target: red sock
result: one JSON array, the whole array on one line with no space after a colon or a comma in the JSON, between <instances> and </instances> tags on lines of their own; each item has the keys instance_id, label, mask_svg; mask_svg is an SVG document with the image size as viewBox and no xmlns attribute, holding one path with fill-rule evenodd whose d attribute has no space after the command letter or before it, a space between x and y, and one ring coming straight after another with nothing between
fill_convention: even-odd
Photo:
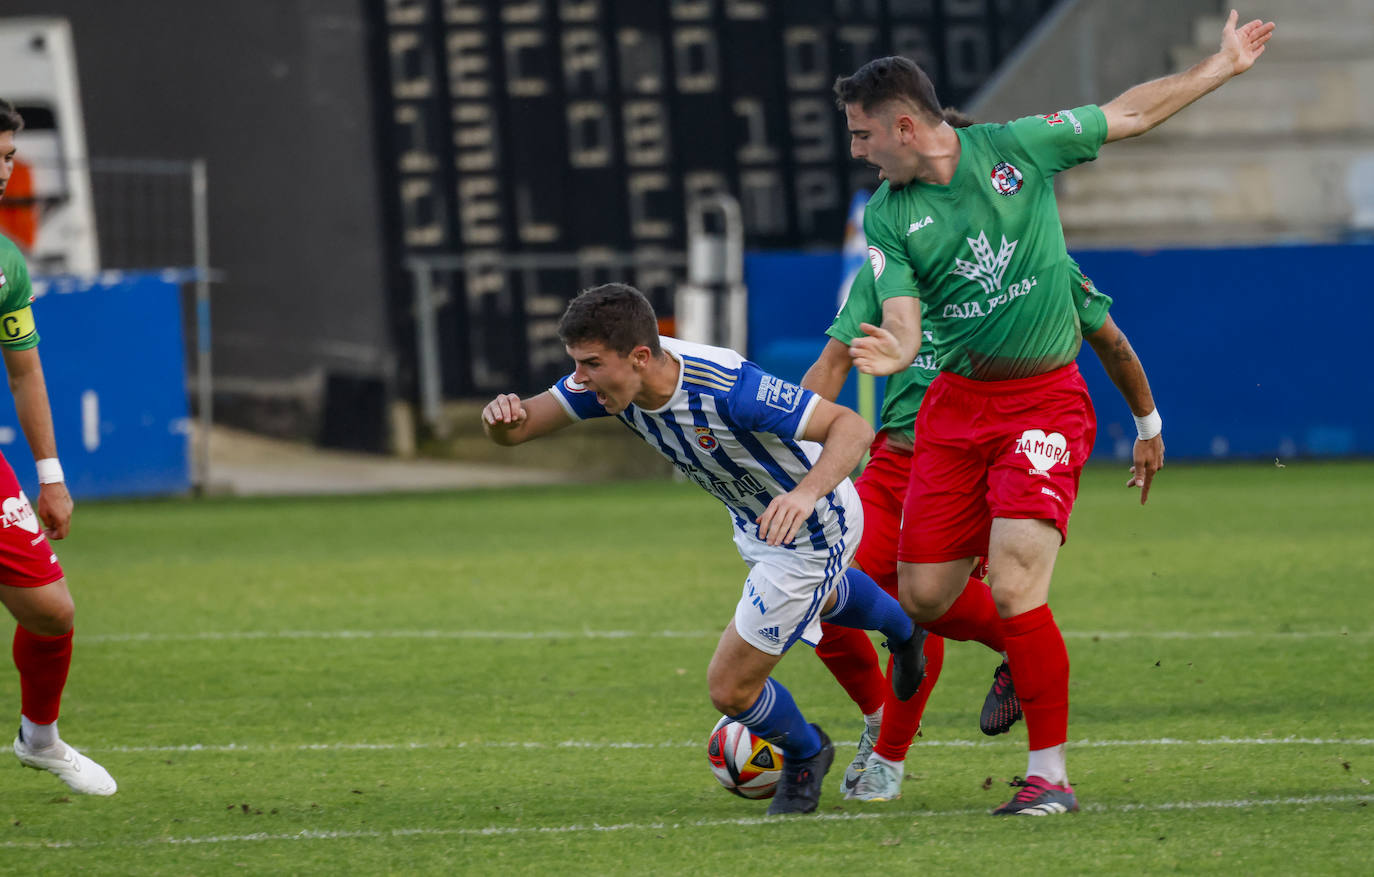
<instances>
[{"instance_id":1,"label":"red sock","mask_svg":"<svg viewBox=\"0 0 1374 877\"><path fill-rule=\"evenodd\" d=\"M923 649L926 660L926 675L915 695L905 702L898 700L889 685L885 685L885 695L881 728L874 750L877 754L892 761L903 761L914 737L919 729L924 710L942 669L946 643L942 637L931 634L926 639ZM887 670L890 678L892 661L889 655Z\"/></svg>"},{"instance_id":2,"label":"red sock","mask_svg":"<svg viewBox=\"0 0 1374 877\"><path fill-rule=\"evenodd\" d=\"M958 641L977 641L998 652L1005 651L1002 623L988 585L980 579L969 578L964 590L947 612L935 621L922 624L929 632Z\"/></svg>"},{"instance_id":3,"label":"red sock","mask_svg":"<svg viewBox=\"0 0 1374 877\"><path fill-rule=\"evenodd\" d=\"M1023 711L1029 739L1029 750L1037 750L1064 744L1067 737L1069 661L1063 637L1047 604L1003 621L1007 655L1014 686Z\"/></svg>"},{"instance_id":4,"label":"red sock","mask_svg":"<svg viewBox=\"0 0 1374 877\"><path fill-rule=\"evenodd\" d=\"M39 636L18 625L13 642L13 658L20 676L22 715L36 724L48 724L57 721L62 693L66 682L71 661L73 632L69 630L62 635L50 637Z\"/></svg>"},{"instance_id":5,"label":"red sock","mask_svg":"<svg viewBox=\"0 0 1374 877\"><path fill-rule=\"evenodd\" d=\"M884 704L884 692L890 690L882 672L876 651L867 632L861 629L844 627L822 622L823 637L814 651L851 698L866 715L876 711Z\"/></svg>"}]
</instances>

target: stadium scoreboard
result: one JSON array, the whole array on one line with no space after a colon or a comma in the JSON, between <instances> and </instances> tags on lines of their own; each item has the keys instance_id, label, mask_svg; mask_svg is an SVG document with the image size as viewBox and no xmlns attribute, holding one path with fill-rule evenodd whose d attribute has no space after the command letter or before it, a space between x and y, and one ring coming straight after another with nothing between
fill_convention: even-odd
<instances>
[{"instance_id":1,"label":"stadium scoreboard","mask_svg":"<svg viewBox=\"0 0 1374 877\"><path fill-rule=\"evenodd\" d=\"M557 377L567 363L553 328L567 300L581 285L620 278L644 288L659 309L668 310L679 271L661 256L684 248L687 203L696 196L724 191L739 199L748 246L758 248L837 247L852 191L874 186L873 172L850 161L843 119L831 96L834 79L883 54L906 54L930 71L946 103L967 98L1015 38L1007 33L1032 23L1049 0L374 0L378 96L391 249L397 265L412 255L456 254L465 258L463 270L438 275L445 391L450 397L536 387ZM403 274L397 273L398 340L406 344L410 295ZM532 268L510 255L561 254L580 268ZM605 268L607 253L630 254L634 267Z\"/></svg>"}]
</instances>

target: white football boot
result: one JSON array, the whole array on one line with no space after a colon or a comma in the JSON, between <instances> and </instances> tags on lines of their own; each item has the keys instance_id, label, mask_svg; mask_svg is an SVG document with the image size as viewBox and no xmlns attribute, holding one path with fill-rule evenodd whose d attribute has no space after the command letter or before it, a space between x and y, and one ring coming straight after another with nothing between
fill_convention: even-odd
<instances>
[{"instance_id":1,"label":"white football boot","mask_svg":"<svg viewBox=\"0 0 1374 877\"><path fill-rule=\"evenodd\" d=\"M13 744L14 753L22 765L33 769L49 771L59 777L72 791L82 794L109 796L117 792L117 784L110 774L100 765L59 739L55 745L41 749L30 748L18 735Z\"/></svg>"},{"instance_id":2,"label":"white football boot","mask_svg":"<svg viewBox=\"0 0 1374 877\"><path fill-rule=\"evenodd\" d=\"M841 790L844 799L854 799L854 791L859 781L876 741L877 734L866 725L859 739L857 752L851 764L847 767L842 779Z\"/></svg>"},{"instance_id":3,"label":"white football boot","mask_svg":"<svg viewBox=\"0 0 1374 877\"><path fill-rule=\"evenodd\" d=\"M902 797L901 785L904 772L903 765L895 766L875 754L870 756L852 794L848 796L852 799L871 802L883 802L896 800Z\"/></svg>"}]
</instances>

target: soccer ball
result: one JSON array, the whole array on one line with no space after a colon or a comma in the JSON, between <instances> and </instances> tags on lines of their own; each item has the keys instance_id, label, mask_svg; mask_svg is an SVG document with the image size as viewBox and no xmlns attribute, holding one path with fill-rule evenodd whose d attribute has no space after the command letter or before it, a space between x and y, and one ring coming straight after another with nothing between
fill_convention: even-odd
<instances>
[{"instance_id":1,"label":"soccer ball","mask_svg":"<svg viewBox=\"0 0 1374 877\"><path fill-rule=\"evenodd\" d=\"M725 789L741 797L752 799L765 799L773 796L782 772L783 754L766 740L754 734L744 725L722 716L715 726L708 740L707 754L712 773Z\"/></svg>"}]
</instances>

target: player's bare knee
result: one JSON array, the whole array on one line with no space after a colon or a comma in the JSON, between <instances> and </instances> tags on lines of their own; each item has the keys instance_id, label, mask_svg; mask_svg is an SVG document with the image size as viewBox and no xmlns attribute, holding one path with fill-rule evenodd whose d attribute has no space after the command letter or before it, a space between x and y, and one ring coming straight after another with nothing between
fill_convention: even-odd
<instances>
[{"instance_id":1,"label":"player's bare knee","mask_svg":"<svg viewBox=\"0 0 1374 877\"><path fill-rule=\"evenodd\" d=\"M40 613L37 622L41 629L33 632L43 636L60 636L73 629L75 612L74 603L69 599L54 601L44 606L44 611Z\"/></svg>"},{"instance_id":2,"label":"player's bare knee","mask_svg":"<svg viewBox=\"0 0 1374 877\"><path fill-rule=\"evenodd\" d=\"M932 621L939 617L947 607L949 601L945 599L944 595L931 589L922 589L914 587L909 589L902 589L899 593L899 601L903 609L912 620L917 622Z\"/></svg>"},{"instance_id":3,"label":"player's bare knee","mask_svg":"<svg viewBox=\"0 0 1374 877\"><path fill-rule=\"evenodd\" d=\"M60 636L73 629L74 619L74 608L71 603L67 603L64 607L60 605L52 607L46 606L37 611L27 614L20 622L25 629L36 635L46 637Z\"/></svg>"},{"instance_id":4,"label":"player's bare knee","mask_svg":"<svg viewBox=\"0 0 1374 877\"><path fill-rule=\"evenodd\" d=\"M1007 618L1029 611L1046 602L1048 595L1048 577L1023 568L1002 568L989 577L989 584L994 602L1000 617Z\"/></svg>"},{"instance_id":5,"label":"player's bare knee","mask_svg":"<svg viewBox=\"0 0 1374 877\"><path fill-rule=\"evenodd\" d=\"M758 696L758 692L750 690L748 686L741 685L733 680L723 680L719 682L713 682L710 686L710 696L713 706L724 715L739 715L752 707Z\"/></svg>"}]
</instances>

